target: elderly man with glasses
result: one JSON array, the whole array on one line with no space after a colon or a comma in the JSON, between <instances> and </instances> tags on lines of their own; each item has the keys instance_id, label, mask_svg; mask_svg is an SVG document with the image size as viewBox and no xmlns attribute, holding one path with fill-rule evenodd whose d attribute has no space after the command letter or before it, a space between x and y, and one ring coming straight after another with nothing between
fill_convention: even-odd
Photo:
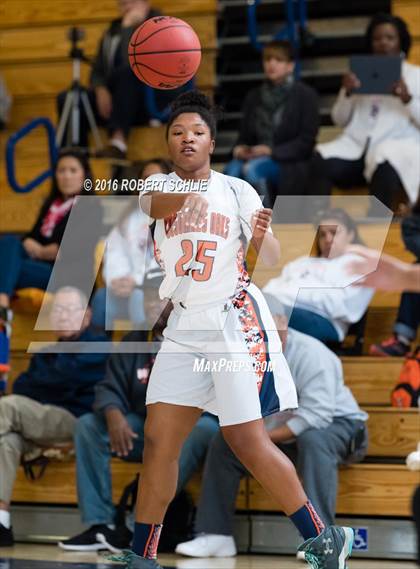
<instances>
[{"instance_id":1,"label":"elderly man with glasses","mask_svg":"<svg viewBox=\"0 0 420 569\"><path fill-rule=\"evenodd\" d=\"M13 394L0 398L0 547L13 545L14 541L9 509L15 478L22 456L27 455L38 448L48 447L63 443L72 443L77 417L91 411L94 397L94 385L104 377L107 353L88 353L85 342L108 341L104 333L99 334L90 328L91 310L87 307L87 299L81 291L70 286L60 289L55 295L51 310L51 328L56 332L58 342L80 342L80 349L75 353L65 353L39 352L32 357L28 370L19 375L13 386Z\"/></svg>"}]
</instances>

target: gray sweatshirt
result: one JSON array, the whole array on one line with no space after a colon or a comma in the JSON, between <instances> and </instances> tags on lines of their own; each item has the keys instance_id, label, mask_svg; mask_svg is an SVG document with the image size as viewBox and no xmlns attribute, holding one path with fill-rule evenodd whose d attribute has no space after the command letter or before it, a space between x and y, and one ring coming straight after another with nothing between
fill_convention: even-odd
<instances>
[{"instance_id":1,"label":"gray sweatshirt","mask_svg":"<svg viewBox=\"0 0 420 569\"><path fill-rule=\"evenodd\" d=\"M286 346L284 353L296 385L299 404L299 408L293 411L286 411L267 417L265 421L267 429L271 430L285 424L297 436L309 428L324 429L330 425L335 418L345 418L356 420L367 421L368 415L360 409L349 388L344 385L342 364L337 356L322 343L314 338L289 328Z\"/></svg>"}]
</instances>

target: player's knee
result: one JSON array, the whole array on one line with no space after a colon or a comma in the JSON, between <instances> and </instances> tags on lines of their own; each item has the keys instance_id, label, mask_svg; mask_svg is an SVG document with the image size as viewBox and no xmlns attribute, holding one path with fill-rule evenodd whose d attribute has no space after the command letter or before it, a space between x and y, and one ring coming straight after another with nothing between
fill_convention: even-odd
<instances>
[{"instance_id":1,"label":"player's knee","mask_svg":"<svg viewBox=\"0 0 420 569\"><path fill-rule=\"evenodd\" d=\"M178 459L179 454L179 450L175 444L171 444L168 437L162 435L162 433L154 429L147 428L146 425L144 436L144 456L146 461L163 461L166 463L171 462Z\"/></svg>"}]
</instances>

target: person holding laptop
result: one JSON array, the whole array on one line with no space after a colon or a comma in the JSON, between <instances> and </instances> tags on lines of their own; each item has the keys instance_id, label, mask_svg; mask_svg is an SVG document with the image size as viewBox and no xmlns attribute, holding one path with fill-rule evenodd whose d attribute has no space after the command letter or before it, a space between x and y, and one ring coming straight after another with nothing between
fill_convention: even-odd
<instances>
[{"instance_id":1,"label":"person holding laptop","mask_svg":"<svg viewBox=\"0 0 420 569\"><path fill-rule=\"evenodd\" d=\"M332 111L333 122L343 128L343 133L331 142L318 145L316 159L320 186L317 193L329 194L333 186L348 188L369 184L370 193L394 211L401 202L415 202L419 191L420 177L420 67L406 62L411 46L411 37L406 24L401 18L386 14L378 14L371 20L366 33L366 40L369 51L373 55L394 58L399 55L402 59L400 80L393 82L389 93L359 94L358 90L367 91L362 88L360 78L351 72L344 75L341 89Z\"/></svg>"}]
</instances>

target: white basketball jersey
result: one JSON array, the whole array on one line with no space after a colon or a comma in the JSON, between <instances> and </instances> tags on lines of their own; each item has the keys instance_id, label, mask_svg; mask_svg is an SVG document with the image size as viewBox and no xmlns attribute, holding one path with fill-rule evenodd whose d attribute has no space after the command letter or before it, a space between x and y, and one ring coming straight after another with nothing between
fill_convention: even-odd
<instances>
[{"instance_id":1,"label":"white basketball jersey","mask_svg":"<svg viewBox=\"0 0 420 569\"><path fill-rule=\"evenodd\" d=\"M216 172L212 170L206 190L200 194L209 202L207 213L194 227L190 221L190 213L177 213L169 218L156 220L154 232L155 256L165 273L165 277L159 292L161 298L169 298L176 302L181 302L188 306L197 305L230 298L250 283L244 264L247 242L252 238L251 221L253 213L262 207L262 202L254 188L245 181ZM160 190L168 193L181 179L173 171L170 175L157 174L147 178L147 184L157 182Z\"/></svg>"}]
</instances>

